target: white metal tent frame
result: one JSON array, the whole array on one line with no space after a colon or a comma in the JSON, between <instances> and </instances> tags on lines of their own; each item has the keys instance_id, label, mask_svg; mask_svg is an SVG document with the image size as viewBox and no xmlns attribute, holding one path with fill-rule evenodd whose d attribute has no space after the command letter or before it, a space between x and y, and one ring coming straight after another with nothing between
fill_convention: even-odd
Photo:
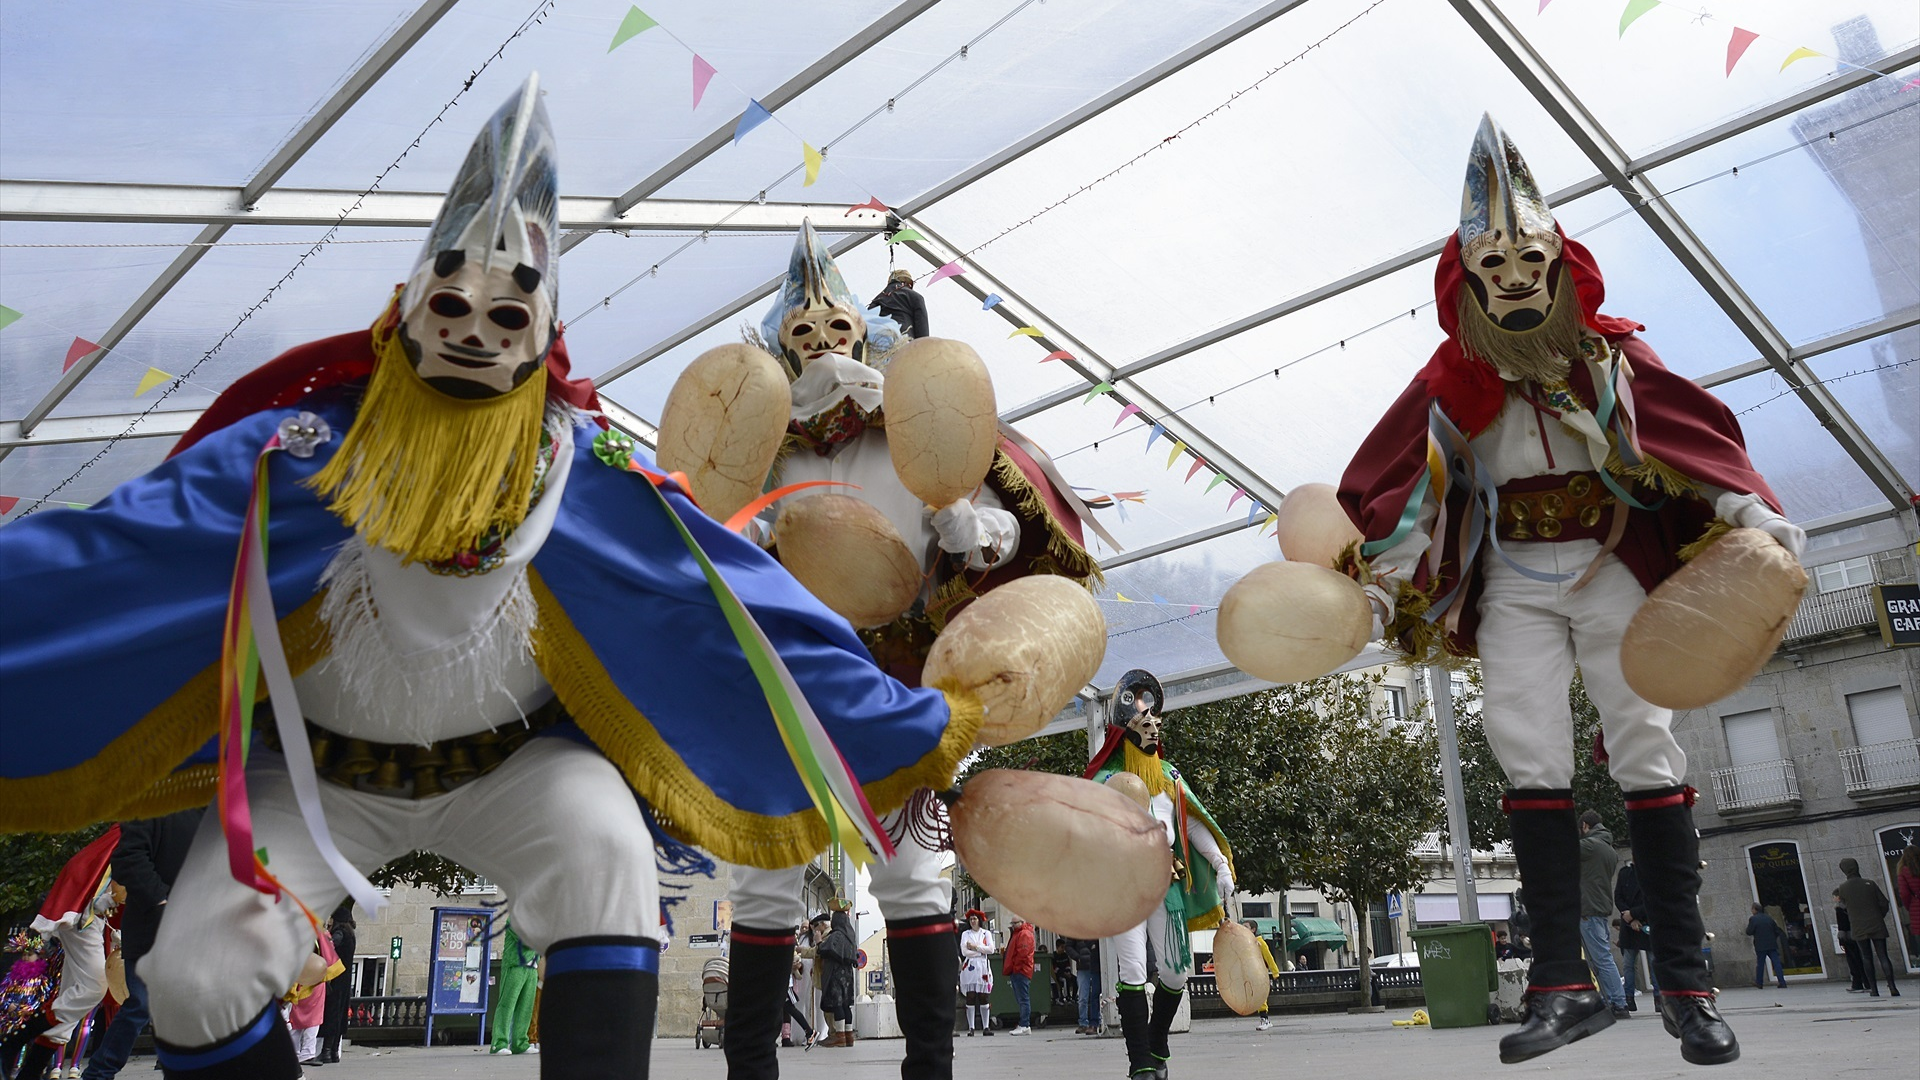
<instances>
[{"instance_id":1,"label":"white metal tent frame","mask_svg":"<svg viewBox=\"0 0 1920 1080\"><path fill-rule=\"evenodd\" d=\"M243 186L231 187L0 180L0 220L199 224L201 231L113 322L96 343L103 347L75 364L19 419L0 419L0 460L22 446L178 436L200 413L199 409L55 419L54 410L236 224L426 226L439 206L439 193L293 189L275 186L348 110L454 8L458 0L428 0L365 57L334 93ZM1880 75L1857 67L1635 158L1630 156L1491 0L1448 0L1454 11L1569 136L1597 172L1548 196L1554 206L1607 189L1615 191L1752 346L1758 357L1698 378L1709 388L1757 373L1774 373L1871 481L1886 503L1804 524L1818 534L1910 512L1916 497L1911 485L1806 363L1814 357L1920 324L1920 308L1910 307L1807 344L1792 346L1653 183L1651 171L1850 91ZM1304 4L1307 0L1273 0L910 199L888 216L838 205L771 203L743 208L728 202L655 199L654 194L729 144L732 118L615 197L568 196L562 200L563 253L597 231L793 230L807 217L834 219L840 253L904 223L924 236L907 247L937 266L961 253L921 216L927 209ZM1027 418L1109 382L1116 402L1138 405L1254 499L1274 508L1286 493L1252 465L1227 452L1201 425L1166 407L1137 377L1180 358L1436 257L1445 243L1442 236L1131 362L1114 364L971 256L967 275L952 280L978 298L994 291L1013 302L994 310L1011 324L1050 327L1038 341L1050 350L1066 350L1078 382L1005 409L1007 421ZM790 102L937 5L938 0L903 0L762 99L770 111ZM770 296L779 279L771 278L595 376L603 388ZM1215 524L1104 559L1109 570L1254 527L1250 522ZM644 439L653 432L647 419L608 400L611 419ZM1920 62L1920 47L1908 47L1874 63L1880 71L1899 71ZM1216 666L1179 674L1181 681L1205 680L1224 673Z\"/></svg>"}]
</instances>

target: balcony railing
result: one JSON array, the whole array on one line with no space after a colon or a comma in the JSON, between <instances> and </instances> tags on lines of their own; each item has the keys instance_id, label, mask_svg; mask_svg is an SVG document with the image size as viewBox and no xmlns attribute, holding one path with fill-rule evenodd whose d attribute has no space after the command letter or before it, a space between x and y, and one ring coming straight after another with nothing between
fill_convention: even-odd
<instances>
[{"instance_id":1,"label":"balcony railing","mask_svg":"<svg viewBox=\"0 0 1920 1080\"><path fill-rule=\"evenodd\" d=\"M1906 739L1841 750L1841 757L1849 796L1876 794L1920 787L1920 739Z\"/></svg>"},{"instance_id":2,"label":"balcony railing","mask_svg":"<svg viewBox=\"0 0 1920 1080\"><path fill-rule=\"evenodd\" d=\"M1718 811L1722 813L1786 806L1798 806L1802 801L1793 762L1783 759L1714 770L1710 773Z\"/></svg>"},{"instance_id":3,"label":"balcony railing","mask_svg":"<svg viewBox=\"0 0 1920 1080\"><path fill-rule=\"evenodd\" d=\"M1801 603L1784 637L1783 642L1806 640L1836 633L1877 627L1870 583L1823 593L1811 593Z\"/></svg>"}]
</instances>

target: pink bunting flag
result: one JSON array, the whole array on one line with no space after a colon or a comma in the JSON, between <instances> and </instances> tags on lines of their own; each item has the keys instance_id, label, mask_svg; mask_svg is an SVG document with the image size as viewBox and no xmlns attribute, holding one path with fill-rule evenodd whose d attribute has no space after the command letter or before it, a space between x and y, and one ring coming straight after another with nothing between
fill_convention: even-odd
<instances>
[{"instance_id":1,"label":"pink bunting flag","mask_svg":"<svg viewBox=\"0 0 1920 1080\"><path fill-rule=\"evenodd\" d=\"M1196 456L1195 460L1183 482L1190 481L1193 477L1205 464L1203 460Z\"/></svg>"},{"instance_id":2,"label":"pink bunting flag","mask_svg":"<svg viewBox=\"0 0 1920 1080\"><path fill-rule=\"evenodd\" d=\"M1727 49L1725 74L1729 77L1734 68L1752 43L1760 35L1751 31L1735 27L1730 38Z\"/></svg>"},{"instance_id":3,"label":"pink bunting flag","mask_svg":"<svg viewBox=\"0 0 1920 1080\"><path fill-rule=\"evenodd\" d=\"M69 369L82 358L101 349L100 345L79 337L76 337L67 352L63 365L63 372Z\"/></svg>"},{"instance_id":4,"label":"pink bunting flag","mask_svg":"<svg viewBox=\"0 0 1920 1080\"><path fill-rule=\"evenodd\" d=\"M0 496L0 516L12 511L20 500L19 497L7 496Z\"/></svg>"},{"instance_id":5,"label":"pink bunting flag","mask_svg":"<svg viewBox=\"0 0 1920 1080\"><path fill-rule=\"evenodd\" d=\"M1551 2L1551 0L1540 0L1536 15L1541 14Z\"/></svg>"},{"instance_id":6,"label":"pink bunting flag","mask_svg":"<svg viewBox=\"0 0 1920 1080\"><path fill-rule=\"evenodd\" d=\"M848 216L857 211L865 209L870 209L883 214L890 212L890 208L883 203L876 197L871 197L867 202L850 207L843 216Z\"/></svg>"},{"instance_id":7,"label":"pink bunting flag","mask_svg":"<svg viewBox=\"0 0 1920 1080\"><path fill-rule=\"evenodd\" d=\"M1229 509L1240 499L1246 497L1247 494L1244 488L1237 487L1230 498L1227 506Z\"/></svg>"},{"instance_id":8,"label":"pink bunting flag","mask_svg":"<svg viewBox=\"0 0 1920 1080\"><path fill-rule=\"evenodd\" d=\"M716 72L715 68L700 55L694 54L692 58L692 109L697 110L710 81Z\"/></svg>"},{"instance_id":9,"label":"pink bunting flag","mask_svg":"<svg viewBox=\"0 0 1920 1080\"><path fill-rule=\"evenodd\" d=\"M1140 406L1136 404L1128 404L1121 412L1114 425L1116 428L1130 416L1141 412Z\"/></svg>"},{"instance_id":10,"label":"pink bunting flag","mask_svg":"<svg viewBox=\"0 0 1920 1080\"><path fill-rule=\"evenodd\" d=\"M1057 360L1071 360L1075 358L1068 352L1064 350L1056 350L1043 357L1041 363Z\"/></svg>"},{"instance_id":11,"label":"pink bunting flag","mask_svg":"<svg viewBox=\"0 0 1920 1080\"><path fill-rule=\"evenodd\" d=\"M1917 77L1904 84L1898 92L1903 93L1920 87L1920 77Z\"/></svg>"},{"instance_id":12,"label":"pink bunting flag","mask_svg":"<svg viewBox=\"0 0 1920 1080\"><path fill-rule=\"evenodd\" d=\"M946 278L960 275L966 272L964 268L960 266L958 262L954 261L943 265L930 276L927 283L928 287Z\"/></svg>"}]
</instances>

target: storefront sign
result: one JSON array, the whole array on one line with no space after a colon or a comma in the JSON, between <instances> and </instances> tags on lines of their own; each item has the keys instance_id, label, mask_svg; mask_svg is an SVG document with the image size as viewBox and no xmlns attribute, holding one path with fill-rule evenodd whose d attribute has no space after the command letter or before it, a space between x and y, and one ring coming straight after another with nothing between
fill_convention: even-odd
<instances>
[{"instance_id":1,"label":"storefront sign","mask_svg":"<svg viewBox=\"0 0 1920 1080\"><path fill-rule=\"evenodd\" d=\"M1920 646L1920 584L1877 584L1872 587L1875 612L1883 642L1890 647Z\"/></svg>"}]
</instances>

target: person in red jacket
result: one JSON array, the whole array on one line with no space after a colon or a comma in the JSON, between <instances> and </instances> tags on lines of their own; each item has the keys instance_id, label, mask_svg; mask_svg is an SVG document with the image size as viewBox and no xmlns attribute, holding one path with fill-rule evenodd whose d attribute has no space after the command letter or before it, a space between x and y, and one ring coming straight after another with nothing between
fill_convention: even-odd
<instances>
[{"instance_id":1,"label":"person in red jacket","mask_svg":"<svg viewBox=\"0 0 1920 1080\"><path fill-rule=\"evenodd\" d=\"M1033 926L1018 916L1010 916L1010 932L1003 963L1003 973L1008 977L1018 1006L1019 1020L1010 1035L1026 1035L1031 1033L1031 981L1035 971L1035 935Z\"/></svg>"}]
</instances>

